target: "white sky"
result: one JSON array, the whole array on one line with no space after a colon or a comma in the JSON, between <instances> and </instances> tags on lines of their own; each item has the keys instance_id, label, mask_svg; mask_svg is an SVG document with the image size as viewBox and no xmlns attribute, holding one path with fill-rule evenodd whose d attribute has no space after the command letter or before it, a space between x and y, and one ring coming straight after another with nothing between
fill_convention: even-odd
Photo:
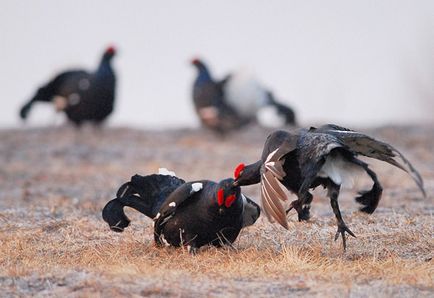
<instances>
[{"instance_id":1,"label":"white sky","mask_svg":"<svg viewBox=\"0 0 434 298\"><path fill-rule=\"evenodd\" d=\"M209 64L214 75L218 77L243 66L253 69L263 83L273 90L280 99L293 105L304 124L323 122L332 122L344 125L377 125L395 123L433 122L434 104L434 1L371 0L349 1L225 1L118 1L0 0L0 126L16 126L20 124L17 114L19 106L31 97L38 86L44 83L56 73L71 67L95 68L105 47L112 42L120 50L114 64L118 75L117 109L110 122L114 125L133 125L141 127L169 127L192 126L197 124L190 99L191 85L195 72L189 63L193 56L203 57ZM33 110L30 116L30 125L49 125L53 123L54 111L43 105Z\"/></svg>"}]
</instances>

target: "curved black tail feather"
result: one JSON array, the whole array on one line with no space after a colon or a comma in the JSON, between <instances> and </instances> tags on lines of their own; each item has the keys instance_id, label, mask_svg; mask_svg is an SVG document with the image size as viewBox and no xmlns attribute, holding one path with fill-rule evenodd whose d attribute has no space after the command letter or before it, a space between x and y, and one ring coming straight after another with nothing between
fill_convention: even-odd
<instances>
[{"instance_id":1,"label":"curved black tail feather","mask_svg":"<svg viewBox=\"0 0 434 298\"><path fill-rule=\"evenodd\" d=\"M130 221L124 212L124 207L130 207L138 211L152 219L156 216L161 206L170 193L172 193L176 188L185 183L185 181L173 176L153 174L146 176L134 175L129 182L124 183L118 190L116 195L117 197L107 203L102 212L103 219L107 222L112 230L117 232L121 232L129 225Z\"/></svg>"}]
</instances>

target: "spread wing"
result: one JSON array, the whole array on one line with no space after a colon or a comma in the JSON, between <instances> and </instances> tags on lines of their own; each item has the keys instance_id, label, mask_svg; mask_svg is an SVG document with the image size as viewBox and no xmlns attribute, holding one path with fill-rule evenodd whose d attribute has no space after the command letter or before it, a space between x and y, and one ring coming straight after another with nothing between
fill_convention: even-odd
<instances>
[{"instance_id":1,"label":"spread wing","mask_svg":"<svg viewBox=\"0 0 434 298\"><path fill-rule=\"evenodd\" d=\"M167 197L161 206L159 210L154 219L155 221L155 233L160 234L161 229L168 220L170 220L179 208L191 201L194 194L200 192L206 182L204 181L197 182L193 182L185 183L180 186Z\"/></svg>"},{"instance_id":2,"label":"spread wing","mask_svg":"<svg viewBox=\"0 0 434 298\"><path fill-rule=\"evenodd\" d=\"M270 222L276 221L288 230L288 225L286 217L286 213L282 205L281 201L286 201L287 197L281 186L279 181L283 179L286 175L283 166L285 160L284 156L292 151L296 149L296 145L289 142L285 142L268 155L261 169L261 199L263 210Z\"/></svg>"},{"instance_id":3,"label":"spread wing","mask_svg":"<svg viewBox=\"0 0 434 298\"><path fill-rule=\"evenodd\" d=\"M327 125L329 126L326 127L331 128L324 131L335 136L346 146L351 150L362 155L384 161L397 167L408 173L413 179L425 197L426 195L424 188L423 181L421 176L411 163L395 148L388 144L377 140L361 133L356 132L344 129L340 129L340 127Z\"/></svg>"}]
</instances>

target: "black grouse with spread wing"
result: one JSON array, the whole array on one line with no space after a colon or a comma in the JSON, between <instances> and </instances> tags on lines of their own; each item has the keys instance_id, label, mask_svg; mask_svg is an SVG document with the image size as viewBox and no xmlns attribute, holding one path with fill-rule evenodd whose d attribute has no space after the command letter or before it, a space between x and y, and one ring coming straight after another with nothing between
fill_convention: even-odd
<instances>
[{"instance_id":1,"label":"black grouse with spread wing","mask_svg":"<svg viewBox=\"0 0 434 298\"><path fill-rule=\"evenodd\" d=\"M207 245L220 246L226 244L232 244L236 239L241 229L254 223L260 215L260 209L258 205L243 195L239 187L234 185L234 179L225 179L218 183L206 180L187 182L174 176L154 174L146 176L134 175L130 181L121 186L117 193L117 197L107 203L102 212L103 219L107 222L112 230L121 232L129 225L130 221L124 213L123 209L126 205L140 212L154 220L154 234L156 245L186 246L193 253L202 246Z\"/></svg>"},{"instance_id":2,"label":"black grouse with spread wing","mask_svg":"<svg viewBox=\"0 0 434 298\"><path fill-rule=\"evenodd\" d=\"M369 175L373 182L372 189L361 192L356 201L362 205L361 211L368 213L373 213L377 207L382 194L382 187L375 174L366 163L356 157L361 155L387 162L407 172L414 180L424 195L423 181L420 175L406 158L397 150L388 144L374 139L366 135L335 125L325 125L319 128L301 129L290 131L277 131L271 134L266 140L261 159L253 164L246 166L242 164L237 167L235 184L240 186L254 184L261 182L261 199L264 212L271 221L275 220L280 223L283 227L288 228L287 224L286 213L293 208L297 211L299 220L305 220L309 218L310 205L313 197L308 190L321 185L327 188L332 208L337 220L338 229L335 237L335 241L342 234L344 250L346 247L345 231L354 237L354 235L348 228L342 218L338 203L338 198L341 186L351 175L364 171ZM280 183L299 198L291 203L289 210L285 211L281 202L288 199L280 186Z\"/></svg>"},{"instance_id":3,"label":"black grouse with spread wing","mask_svg":"<svg viewBox=\"0 0 434 298\"><path fill-rule=\"evenodd\" d=\"M53 103L58 111L63 111L71 122L78 126L84 122L88 121L97 124L102 123L112 112L114 107L115 93L115 85L116 81L114 72L111 65L111 61L115 53L114 47L108 47L104 53L101 61L96 71L92 73L82 70L73 70L64 72L58 75L44 86L40 87L34 97L20 109L20 117L25 120L33 104L37 102L49 102Z\"/></svg>"}]
</instances>

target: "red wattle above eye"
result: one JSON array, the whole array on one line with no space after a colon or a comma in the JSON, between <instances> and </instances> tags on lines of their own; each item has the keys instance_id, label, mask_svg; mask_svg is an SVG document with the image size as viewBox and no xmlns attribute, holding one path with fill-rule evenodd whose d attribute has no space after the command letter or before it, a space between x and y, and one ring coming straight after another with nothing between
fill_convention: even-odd
<instances>
[{"instance_id":1,"label":"red wattle above eye","mask_svg":"<svg viewBox=\"0 0 434 298\"><path fill-rule=\"evenodd\" d=\"M222 206L224 202L224 193L223 189L219 189L217 193L217 201L219 206Z\"/></svg>"},{"instance_id":2,"label":"red wattle above eye","mask_svg":"<svg viewBox=\"0 0 434 298\"><path fill-rule=\"evenodd\" d=\"M235 195L230 195L230 196L226 198L225 205L228 208L232 205L236 198Z\"/></svg>"},{"instance_id":3,"label":"red wattle above eye","mask_svg":"<svg viewBox=\"0 0 434 298\"><path fill-rule=\"evenodd\" d=\"M242 171L244 170L245 166L245 165L246 164L242 163L240 164L235 168L234 175L235 179L238 179L241 172Z\"/></svg>"}]
</instances>

